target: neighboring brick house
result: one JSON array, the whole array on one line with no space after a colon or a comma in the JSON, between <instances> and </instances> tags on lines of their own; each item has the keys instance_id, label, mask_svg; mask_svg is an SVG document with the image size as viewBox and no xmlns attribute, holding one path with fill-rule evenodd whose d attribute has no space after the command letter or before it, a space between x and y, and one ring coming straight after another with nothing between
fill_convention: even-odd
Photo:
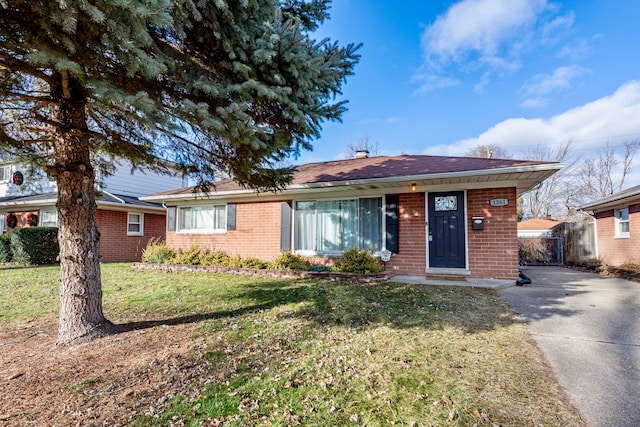
<instances>
[{"instance_id":1,"label":"neighboring brick house","mask_svg":"<svg viewBox=\"0 0 640 427\"><path fill-rule=\"evenodd\" d=\"M193 243L210 250L222 250L232 255L253 256L268 261L288 250L311 258L315 261L329 264L345 250L353 246L370 250L381 256L385 249L393 253L385 268L394 274L513 279L518 278L517 197L535 186L561 168L561 164L546 162L412 155L372 157L362 156L356 159L299 165L291 183L279 193L260 193L242 188L230 180L219 181L211 193L197 193L191 187L144 196L141 200L161 202L167 206L167 244L176 249L186 249Z\"/></svg>"},{"instance_id":2,"label":"neighboring brick house","mask_svg":"<svg viewBox=\"0 0 640 427\"><path fill-rule=\"evenodd\" d=\"M142 252L151 238L165 240L165 209L159 204L141 201L134 197L123 195L114 195L103 191L96 199L97 205L96 218L98 230L100 234L100 261L108 262L140 261ZM57 197L56 192L31 196L23 196L9 197L0 199L0 210L10 212L16 216L17 222L16 228L28 227L28 217L30 213L36 216L38 226L57 226L57 212L55 206ZM6 225L6 214L1 214L0 219L0 232L10 233L14 230Z\"/></svg>"},{"instance_id":3,"label":"neighboring brick house","mask_svg":"<svg viewBox=\"0 0 640 427\"><path fill-rule=\"evenodd\" d=\"M636 186L581 206L581 210L592 212L595 218L597 257L601 262L611 265L618 265L628 262L640 263L640 186Z\"/></svg>"},{"instance_id":4,"label":"neighboring brick house","mask_svg":"<svg viewBox=\"0 0 640 427\"><path fill-rule=\"evenodd\" d=\"M96 201L98 207L96 217L98 229L101 235L100 242L101 262L140 261L142 252L150 238L154 237L165 240L165 218L166 210L159 204L141 201L138 196L152 192L186 186L186 179L180 174L161 174L148 170L133 169L127 160L113 161L116 168L112 175L97 178L99 194ZM57 226L57 213L56 209L57 189L55 180L49 180L42 171L30 171L16 163L5 162L0 165L0 234L13 231L6 223L7 214L12 213L17 217L17 228L29 226L27 219L30 213L37 216L37 226ZM16 174L20 174L20 180L16 180Z\"/></svg>"}]
</instances>

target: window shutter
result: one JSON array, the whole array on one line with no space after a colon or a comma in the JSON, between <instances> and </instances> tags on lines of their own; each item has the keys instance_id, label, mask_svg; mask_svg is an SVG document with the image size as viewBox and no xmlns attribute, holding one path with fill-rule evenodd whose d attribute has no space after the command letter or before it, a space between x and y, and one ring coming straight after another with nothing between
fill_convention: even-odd
<instances>
[{"instance_id":1,"label":"window shutter","mask_svg":"<svg viewBox=\"0 0 640 427\"><path fill-rule=\"evenodd\" d=\"M281 226L280 247L281 251L291 251L291 212L292 210L290 202L281 202Z\"/></svg>"},{"instance_id":2,"label":"window shutter","mask_svg":"<svg viewBox=\"0 0 640 427\"><path fill-rule=\"evenodd\" d=\"M387 195L386 198L385 217L386 233L386 249L397 254L399 253L399 195Z\"/></svg>"},{"instance_id":3,"label":"window shutter","mask_svg":"<svg viewBox=\"0 0 640 427\"><path fill-rule=\"evenodd\" d=\"M226 229L229 230L236 230L236 205L234 204L228 204L227 207L227 225Z\"/></svg>"}]
</instances>

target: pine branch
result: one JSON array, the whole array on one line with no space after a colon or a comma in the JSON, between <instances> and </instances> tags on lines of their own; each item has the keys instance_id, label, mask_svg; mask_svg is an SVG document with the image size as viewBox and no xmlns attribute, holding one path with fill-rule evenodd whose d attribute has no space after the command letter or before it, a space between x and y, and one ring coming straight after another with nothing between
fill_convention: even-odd
<instances>
[{"instance_id":1,"label":"pine branch","mask_svg":"<svg viewBox=\"0 0 640 427\"><path fill-rule=\"evenodd\" d=\"M44 81L51 85L54 83L53 78L41 70L23 61L17 59L9 53L3 52L5 51L0 51L0 68L5 68L10 70L13 72L23 73L35 77Z\"/></svg>"}]
</instances>

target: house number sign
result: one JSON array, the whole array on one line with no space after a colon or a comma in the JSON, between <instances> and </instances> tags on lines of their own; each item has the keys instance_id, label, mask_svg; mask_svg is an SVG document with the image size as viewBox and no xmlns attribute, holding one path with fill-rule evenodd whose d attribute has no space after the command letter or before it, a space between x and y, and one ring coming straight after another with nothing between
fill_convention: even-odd
<instances>
[{"instance_id":1,"label":"house number sign","mask_svg":"<svg viewBox=\"0 0 640 427\"><path fill-rule=\"evenodd\" d=\"M497 206L495 207L504 206L508 206L509 204L509 200L506 198L497 198L495 199L491 199L490 202L490 206Z\"/></svg>"}]
</instances>

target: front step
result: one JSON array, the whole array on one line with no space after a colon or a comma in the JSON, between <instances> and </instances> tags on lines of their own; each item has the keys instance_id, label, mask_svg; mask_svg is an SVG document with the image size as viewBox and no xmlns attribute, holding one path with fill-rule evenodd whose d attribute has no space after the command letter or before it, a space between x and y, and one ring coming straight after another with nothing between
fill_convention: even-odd
<instances>
[{"instance_id":1,"label":"front step","mask_svg":"<svg viewBox=\"0 0 640 427\"><path fill-rule=\"evenodd\" d=\"M429 274L425 274L425 278L428 280L434 280L455 281L465 281L467 280L467 276L455 275L443 275Z\"/></svg>"},{"instance_id":2,"label":"front step","mask_svg":"<svg viewBox=\"0 0 640 427\"><path fill-rule=\"evenodd\" d=\"M465 269L459 269L455 268L451 269L445 268L428 268L425 273L425 278L428 280L434 280L457 281L466 281L470 275L470 271Z\"/></svg>"}]
</instances>

